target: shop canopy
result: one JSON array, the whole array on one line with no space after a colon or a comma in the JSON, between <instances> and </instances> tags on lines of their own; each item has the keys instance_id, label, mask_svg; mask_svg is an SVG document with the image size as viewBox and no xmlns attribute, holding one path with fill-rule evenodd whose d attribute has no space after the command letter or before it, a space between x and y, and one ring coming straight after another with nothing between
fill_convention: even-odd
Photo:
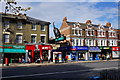
<instances>
[{"instance_id":1,"label":"shop canopy","mask_svg":"<svg viewBox=\"0 0 120 80\"><path fill-rule=\"evenodd\" d=\"M100 48L98 47L89 47L89 52L101 52Z\"/></svg>"},{"instance_id":2,"label":"shop canopy","mask_svg":"<svg viewBox=\"0 0 120 80\"><path fill-rule=\"evenodd\" d=\"M0 52L5 53L26 53L25 46L15 45L0 45Z\"/></svg>"}]
</instances>

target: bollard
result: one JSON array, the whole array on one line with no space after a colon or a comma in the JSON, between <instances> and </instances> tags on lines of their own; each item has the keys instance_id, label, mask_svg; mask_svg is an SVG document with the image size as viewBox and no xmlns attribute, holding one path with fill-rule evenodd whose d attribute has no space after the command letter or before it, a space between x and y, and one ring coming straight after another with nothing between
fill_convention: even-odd
<instances>
[{"instance_id":1,"label":"bollard","mask_svg":"<svg viewBox=\"0 0 120 80\"><path fill-rule=\"evenodd\" d=\"M8 58L5 58L5 62L6 66L9 66Z\"/></svg>"}]
</instances>

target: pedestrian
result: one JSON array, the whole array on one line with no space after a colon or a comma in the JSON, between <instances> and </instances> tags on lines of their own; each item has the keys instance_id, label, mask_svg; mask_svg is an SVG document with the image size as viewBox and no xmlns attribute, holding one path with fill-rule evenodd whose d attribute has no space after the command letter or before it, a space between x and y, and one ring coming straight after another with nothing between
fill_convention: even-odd
<instances>
[{"instance_id":1,"label":"pedestrian","mask_svg":"<svg viewBox=\"0 0 120 80\"><path fill-rule=\"evenodd\" d=\"M23 55L22 58L22 63L25 63L25 60Z\"/></svg>"},{"instance_id":2,"label":"pedestrian","mask_svg":"<svg viewBox=\"0 0 120 80\"><path fill-rule=\"evenodd\" d=\"M40 58L37 58L35 62L36 63L40 63Z\"/></svg>"},{"instance_id":3,"label":"pedestrian","mask_svg":"<svg viewBox=\"0 0 120 80\"><path fill-rule=\"evenodd\" d=\"M31 58L28 57L28 63L31 63Z\"/></svg>"},{"instance_id":4,"label":"pedestrian","mask_svg":"<svg viewBox=\"0 0 120 80\"><path fill-rule=\"evenodd\" d=\"M48 57L48 63L50 63L51 59L52 58Z\"/></svg>"},{"instance_id":5,"label":"pedestrian","mask_svg":"<svg viewBox=\"0 0 120 80\"><path fill-rule=\"evenodd\" d=\"M66 63L68 59L68 55L66 55L65 57L65 61Z\"/></svg>"},{"instance_id":6,"label":"pedestrian","mask_svg":"<svg viewBox=\"0 0 120 80\"><path fill-rule=\"evenodd\" d=\"M41 56L40 61L42 64L43 62L43 58Z\"/></svg>"},{"instance_id":7,"label":"pedestrian","mask_svg":"<svg viewBox=\"0 0 120 80\"><path fill-rule=\"evenodd\" d=\"M106 58L108 61L110 57L109 54L107 54Z\"/></svg>"}]
</instances>

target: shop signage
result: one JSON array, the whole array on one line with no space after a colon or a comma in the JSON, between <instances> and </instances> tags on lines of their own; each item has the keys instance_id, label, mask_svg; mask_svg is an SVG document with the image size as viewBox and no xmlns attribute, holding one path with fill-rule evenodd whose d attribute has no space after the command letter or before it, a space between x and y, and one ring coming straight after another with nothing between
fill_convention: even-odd
<instances>
[{"instance_id":1,"label":"shop signage","mask_svg":"<svg viewBox=\"0 0 120 80\"><path fill-rule=\"evenodd\" d=\"M42 49L48 49L48 47L42 47Z\"/></svg>"},{"instance_id":2,"label":"shop signage","mask_svg":"<svg viewBox=\"0 0 120 80\"><path fill-rule=\"evenodd\" d=\"M72 47L69 49L73 50L71 49L78 50L88 50L88 47L86 46L70 46Z\"/></svg>"},{"instance_id":3,"label":"shop signage","mask_svg":"<svg viewBox=\"0 0 120 80\"><path fill-rule=\"evenodd\" d=\"M25 46L13 45L0 45L0 48L8 48L21 49L25 49Z\"/></svg>"},{"instance_id":4,"label":"shop signage","mask_svg":"<svg viewBox=\"0 0 120 80\"><path fill-rule=\"evenodd\" d=\"M0 45L0 49L1 47L0 52L9 53L26 53L25 46L13 45Z\"/></svg>"},{"instance_id":5,"label":"shop signage","mask_svg":"<svg viewBox=\"0 0 120 80\"><path fill-rule=\"evenodd\" d=\"M0 52L7 53L26 53L26 50L24 49L15 49L3 48L5 49L0 49Z\"/></svg>"},{"instance_id":6,"label":"shop signage","mask_svg":"<svg viewBox=\"0 0 120 80\"><path fill-rule=\"evenodd\" d=\"M120 47L112 47L112 51L120 51Z\"/></svg>"},{"instance_id":7,"label":"shop signage","mask_svg":"<svg viewBox=\"0 0 120 80\"><path fill-rule=\"evenodd\" d=\"M66 39L63 35L62 37L55 39L55 41L64 41Z\"/></svg>"},{"instance_id":8,"label":"shop signage","mask_svg":"<svg viewBox=\"0 0 120 80\"><path fill-rule=\"evenodd\" d=\"M100 49L110 49L110 47L100 47Z\"/></svg>"},{"instance_id":9,"label":"shop signage","mask_svg":"<svg viewBox=\"0 0 120 80\"><path fill-rule=\"evenodd\" d=\"M100 52L102 51L98 48L100 47L89 47L89 52Z\"/></svg>"}]
</instances>

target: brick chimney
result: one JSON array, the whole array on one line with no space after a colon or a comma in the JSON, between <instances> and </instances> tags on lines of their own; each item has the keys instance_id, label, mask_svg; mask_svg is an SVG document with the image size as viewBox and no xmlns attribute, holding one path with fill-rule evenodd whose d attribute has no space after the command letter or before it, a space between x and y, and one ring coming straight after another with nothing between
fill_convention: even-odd
<instances>
[{"instance_id":1,"label":"brick chimney","mask_svg":"<svg viewBox=\"0 0 120 80\"><path fill-rule=\"evenodd\" d=\"M86 23L87 24L92 24L91 20L87 20Z\"/></svg>"},{"instance_id":2,"label":"brick chimney","mask_svg":"<svg viewBox=\"0 0 120 80\"><path fill-rule=\"evenodd\" d=\"M66 22L67 21L67 17L64 17L63 20L64 21Z\"/></svg>"},{"instance_id":3,"label":"brick chimney","mask_svg":"<svg viewBox=\"0 0 120 80\"><path fill-rule=\"evenodd\" d=\"M107 22L106 25L107 27L111 27L111 23L109 22Z\"/></svg>"}]
</instances>

